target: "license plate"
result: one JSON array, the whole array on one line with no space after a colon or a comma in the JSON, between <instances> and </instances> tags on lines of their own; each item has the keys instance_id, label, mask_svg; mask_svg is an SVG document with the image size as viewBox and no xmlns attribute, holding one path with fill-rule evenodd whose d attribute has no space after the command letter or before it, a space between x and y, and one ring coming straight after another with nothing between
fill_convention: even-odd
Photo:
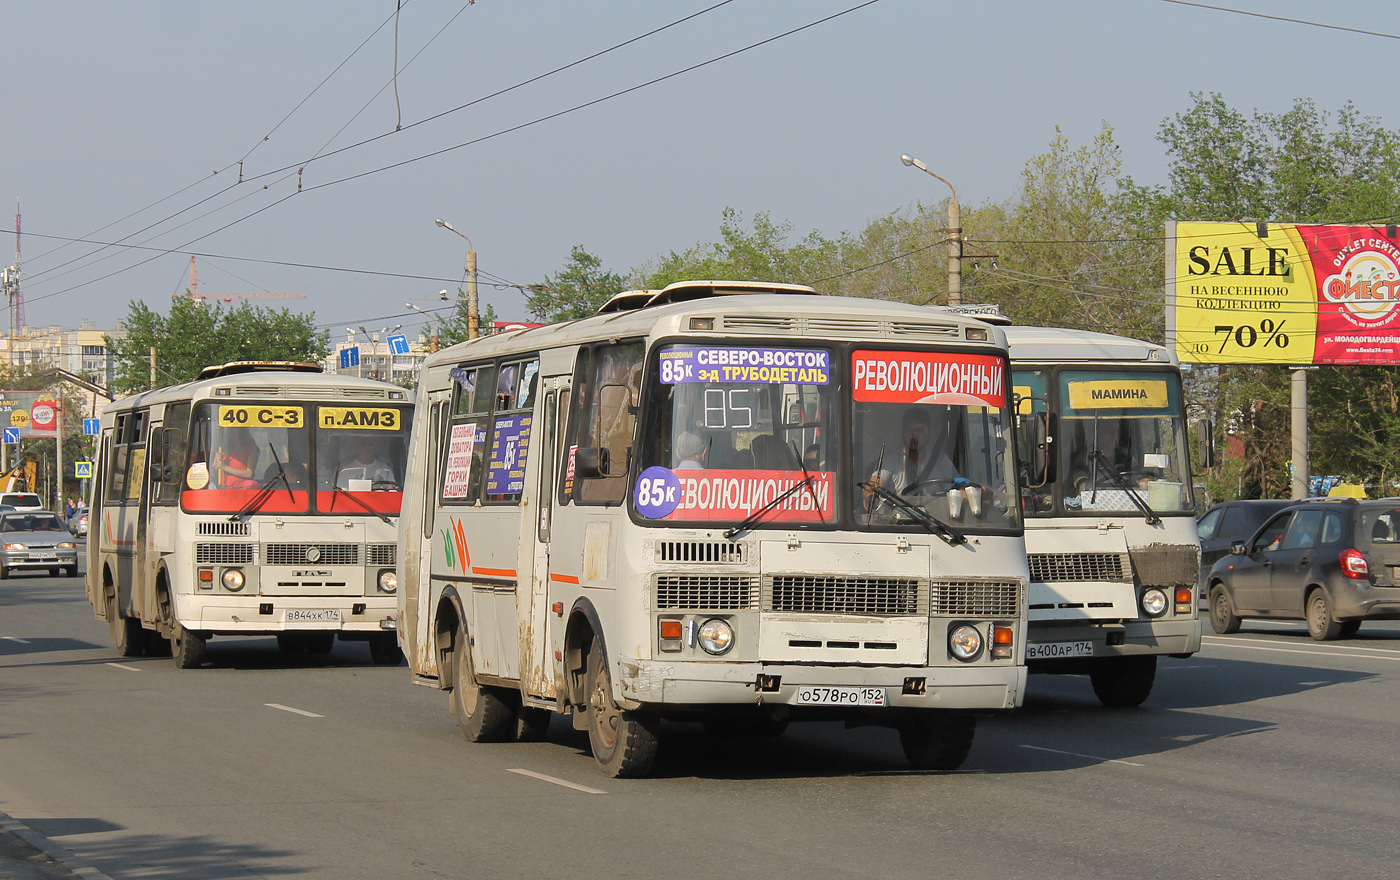
<instances>
[{"instance_id":1,"label":"license plate","mask_svg":"<svg viewBox=\"0 0 1400 880\"><path fill-rule=\"evenodd\" d=\"M1026 660L1089 657L1093 656L1093 643L1089 641L1075 641L1073 642L1029 643L1026 650Z\"/></svg>"},{"instance_id":2,"label":"license plate","mask_svg":"<svg viewBox=\"0 0 1400 880\"><path fill-rule=\"evenodd\" d=\"M841 706L887 706L885 689L881 687L808 686L800 686L797 691L796 703L802 705Z\"/></svg>"},{"instance_id":3,"label":"license plate","mask_svg":"<svg viewBox=\"0 0 1400 880\"><path fill-rule=\"evenodd\" d=\"M284 619L285 623L341 623L340 609L286 609Z\"/></svg>"}]
</instances>

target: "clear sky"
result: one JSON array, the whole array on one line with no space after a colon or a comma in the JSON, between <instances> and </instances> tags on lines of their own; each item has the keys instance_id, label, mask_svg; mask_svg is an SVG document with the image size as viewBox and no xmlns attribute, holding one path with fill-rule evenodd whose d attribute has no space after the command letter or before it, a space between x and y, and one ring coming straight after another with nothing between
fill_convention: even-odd
<instances>
[{"instance_id":1,"label":"clear sky","mask_svg":"<svg viewBox=\"0 0 1400 880\"><path fill-rule=\"evenodd\" d=\"M137 298L161 311L188 283L189 254L198 252L202 292L299 291L306 299L272 304L308 310L339 339L347 326L422 328L405 301L433 310L438 291L461 283L465 242L432 222L443 217L471 238L478 255L483 299L508 320L527 317L517 285L541 282L581 244L618 273L716 236L724 207L792 222L794 234L856 232L874 217L947 194L938 182L898 162L908 152L956 185L964 205L1012 196L1026 159L1044 150L1059 125L1076 147L1111 123L1129 173L1141 182L1164 183L1166 160L1155 137L1162 119L1188 108L1190 91L1220 91L1235 108L1283 112L1299 97L1332 111L1350 99L1363 113L1400 126L1400 91L1385 84L1399 40L1151 0L1004 0L996 3L884 0L851 11L861 0L730 0L640 0L586 3L551 0L403 0L395 35L394 0L241 0L235 3L43 1L0 8L3 132L0 142L0 261L10 262L15 199L23 211L26 323L75 328L83 318L111 327ZM1400 5L1374 0L1333 5L1286 0L1221 0L1215 5L1400 36ZM495 97L487 97L687 17L691 19ZM65 243L64 238L142 245L145 250ZM838 17L745 51L738 51L832 15ZM607 97L699 64L705 65L617 97Z\"/></svg>"}]
</instances>

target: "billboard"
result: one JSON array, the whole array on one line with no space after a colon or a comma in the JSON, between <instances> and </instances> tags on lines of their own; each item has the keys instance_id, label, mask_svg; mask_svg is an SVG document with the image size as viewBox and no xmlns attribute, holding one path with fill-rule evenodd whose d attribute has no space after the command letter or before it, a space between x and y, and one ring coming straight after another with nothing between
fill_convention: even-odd
<instances>
[{"instance_id":1,"label":"billboard","mask_svg":"<svg viewBox=\"0 0 1400 880\"><path fill-rule=\"evenodd\" d=\"M1400 364L1400 237L1393 226L1353 226L1292 224L1179 222L1167 224L1166 273L1167 338L1183 363L1326 364Z\"/></svg>"},{"instance_id":2,"label":"billboard","mask_svg":"<svg viewBox=\"0 0 1400 880\"><path fill-rule=\"evenodd\" d=\"M60 403L55 393L43 391L0 391L0 426L18 429L20 437L39 437L54 438L57 434L61 412Z\"/></svg>"}]
</instances>

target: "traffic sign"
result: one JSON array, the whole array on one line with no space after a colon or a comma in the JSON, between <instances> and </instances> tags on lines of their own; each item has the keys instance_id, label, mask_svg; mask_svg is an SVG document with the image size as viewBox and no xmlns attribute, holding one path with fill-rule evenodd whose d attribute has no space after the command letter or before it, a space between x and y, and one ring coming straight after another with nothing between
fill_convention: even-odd
<instances>
[{"instance_id":1,"label":"traffic sign","mask_svg":"<svg viewBox=\"0 0 1400 880\"><path fill-rule=\"evenodd\" d=\"M20 429L17 427L5 427L3 430L3 443L8 444L14 444L19 442L20 438Z\"/></svg>"},{"instance_id":2,"label":"traffic sign","mask_svg":"<svg viewBox=\"0 0 1400 880\"><path fill-rule=\"evenodd\" d=\"M357 346L352 346L340 350L340 365L342 369L346 368L359 366L359 350Z\"/></svg>"},{"instance_id":3,"label":"traffic sign","mask_svg":"<svg viewBox=\"0 0 1400 880\"><path fill-rule=\"evenodd\" d=\"M74 461L75 471L75 478L83 479L92 477L92 467L93 463L90 461Z\"/></svg>"},{"instance_id":4,"label":"traffic sign","mask_svg":"<svg viewBox=\"0 0 1400 880\"><path fill-rule=\"evenodd\" d=\"M406 335L395 335L387 337L390 353L393 355L407 355L410 353L408 341Z\"/></svg>"},{"instance_id":5,"label":"traffic sign","mask_svg":"<svg viewBox=\"0 0 1400 880\"><path fill-rule=\"evenodd\" d=\"M83 418L83 435L96 435L100 433L100 420L96 418Z\"/></svg>"}]
</instances>

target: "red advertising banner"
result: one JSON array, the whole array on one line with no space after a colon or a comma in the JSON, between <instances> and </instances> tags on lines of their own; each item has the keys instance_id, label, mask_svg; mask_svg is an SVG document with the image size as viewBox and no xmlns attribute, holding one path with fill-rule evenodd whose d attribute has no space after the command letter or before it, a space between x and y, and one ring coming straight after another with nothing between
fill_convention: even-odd
<instances>
[{"instance_id":1,"label":"red advertising banner","mask_svg":"<svg viewBox=\"0 0 1400 880\"><path fill-rule=\"evenodd\" d=\"M856 401L871 402L941 404L948 405L1005 407L1005 359L999 356L944 352L855 350L852 354L853 396Z\"/></svg>"}]
</instances>

